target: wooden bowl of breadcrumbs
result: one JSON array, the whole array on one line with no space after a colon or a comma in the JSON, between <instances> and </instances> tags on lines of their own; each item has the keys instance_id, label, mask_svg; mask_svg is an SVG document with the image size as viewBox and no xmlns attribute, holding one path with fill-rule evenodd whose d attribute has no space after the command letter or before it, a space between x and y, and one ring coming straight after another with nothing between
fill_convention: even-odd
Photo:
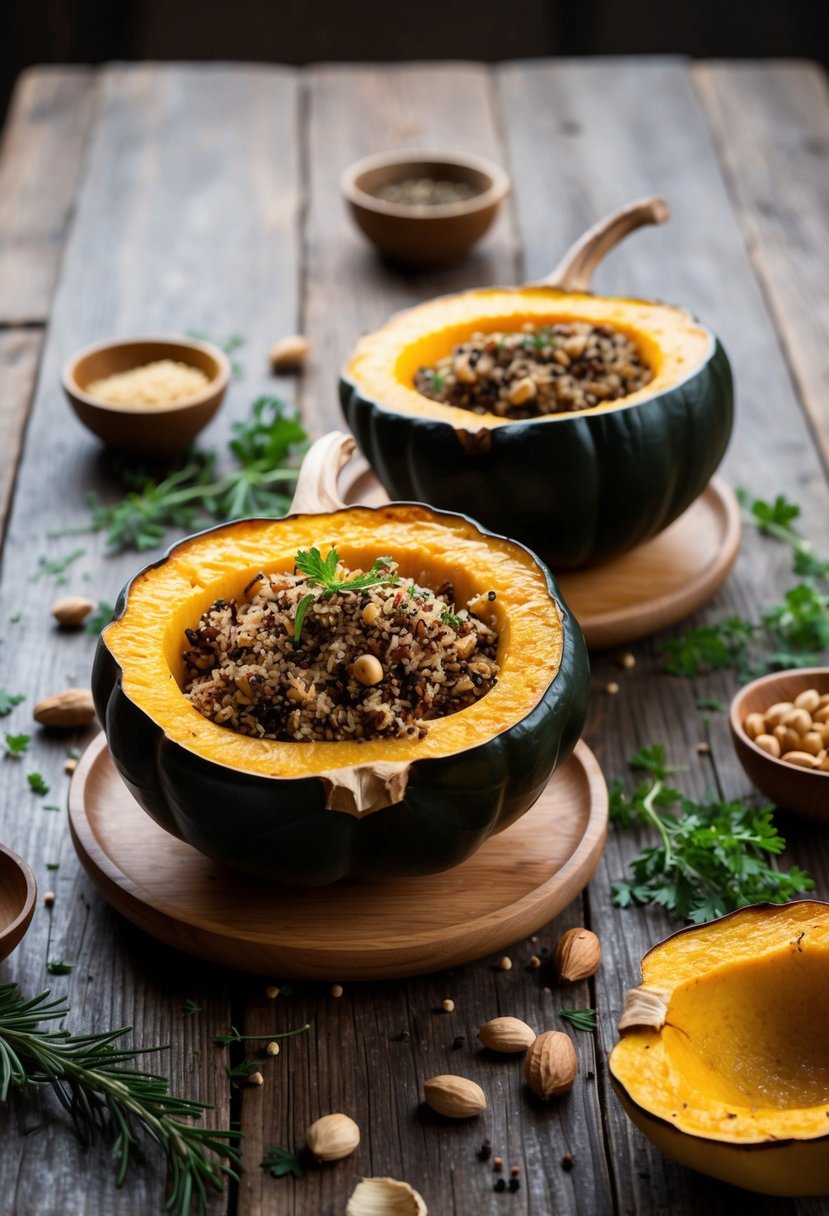
<instances>
[{"instance_id":1,"label":"wooden bowl of breadcrumbs","mask_svg":"<svg viewBox=\"0 0 829 1216\"><path fill-rule=\"evenodd\" d=\"M167 456L186 448L212 418L221 404L232 372L228 358L218 347L197 339L148 337L110 340L84 348L68 361L61 376L64 390L79 420L109 447L140 455Z\"/></svg>"}]
</instances>

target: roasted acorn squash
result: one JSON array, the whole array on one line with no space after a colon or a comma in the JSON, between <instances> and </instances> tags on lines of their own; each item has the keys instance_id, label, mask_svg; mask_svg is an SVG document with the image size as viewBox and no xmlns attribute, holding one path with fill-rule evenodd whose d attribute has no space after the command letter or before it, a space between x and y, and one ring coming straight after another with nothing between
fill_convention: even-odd
<instances>
[{"instance_id":1,"label":"roasted acorn squash","mask_svg":"<svg viewBox=\"0 0 829 1216\"><path fill-rule=\"evenodd\" d=\"M589 684L587 658L580 630L568 613L547 570L522 546L484 531L469 519L418 505L398 504L374 510L365 508L234 522L186 539L134 578L120 597L114 622L102 633L93 670L93 693L115 763L134 796L161 825L220 862L285 882L322 885L348 875L408 875L437 871L458 864L491 834L507 826L534 803L558 763L570 753L583 727ZM249 738L207 720L185 698L180 690L183 633L215 599L239 595L257 570L292 570L296 550L316 544L326 550L334 543L346 565L368 567L378 555L393 554L402 571L433 587L451 577L459 605L481 592L496 591L491 611L499 636L499 678L494 688L470 708L431 722L425 740L287 743Z\"/></svg>"},{"instance_id":2,"label":"roasted acorn squash","mask_svg":"<svg viewBox=\"0 0 829 1216\"><path fill-rule=\"evenodd\" d=\"M642 963L642 986L629 992L620 1026L624 1036L610 1054L610 1071L616 1093L630 1118L666 1155L698 1171L748 1189L778 1196L829 1195L829 920L829 904L806 900L787 904L750 906L711 923L684 929L647 952Z\"/></svg>"},{"instance_id":3,"label":"roasted acorn squash","mask_svg":"<svg viewBox=\"0 0 829 1216\"><path fill-rule=\"evenodd\" d=\"M595 263L617 239L636 226L668 217L663 200L647 200L612 216L589 232L543 285L474 290L435 299L393 316L385 326L361 339L340 380L340 397L345 416L362 450L391 498L419 499L447 509L466 512L490 528L525 542L556 570L591 565L636 546L664 529L700 495L725 453L733 423L733 392L729 362L717 338L681 308L635 299L600 297L585 290ZM583 321L615 327L633 339L655 376L644 389L590 409L516 421L437 403L415 391L413 381L419 366L432 366L473 332L517 331L526 323L541 326L558 321Z\"/></svg>"}]
</instances>

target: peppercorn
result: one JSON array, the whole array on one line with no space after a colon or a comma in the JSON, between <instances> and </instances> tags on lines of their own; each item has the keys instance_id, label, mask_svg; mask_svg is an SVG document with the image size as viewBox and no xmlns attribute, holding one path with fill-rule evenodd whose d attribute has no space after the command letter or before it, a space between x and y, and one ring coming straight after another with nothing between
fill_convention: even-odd
<instances>
[{"instance_id":1,"label":"peppercorn","mask_svg":"<svg viewBox=\"0 0 829 1216\"><path fill-rule=\"evenodd\" d=\"M491 1142L487 1139L483 1141L483 1142L477 1153L478 1160L484 1161L488 1160L492 1155L492 1151Z\"/></svg>"},{"instance_id":2,"label":"peppercorn","mask_svg":"<svg viewBox=\"0 0 829 1216\"><path fill-rule=\"evenodd\" d=\"M494 1183L493 1190L496 1192L502 1192L506 1190L507 1184L505 1178L500 1178Z\"/></svg>"}]
</instances>

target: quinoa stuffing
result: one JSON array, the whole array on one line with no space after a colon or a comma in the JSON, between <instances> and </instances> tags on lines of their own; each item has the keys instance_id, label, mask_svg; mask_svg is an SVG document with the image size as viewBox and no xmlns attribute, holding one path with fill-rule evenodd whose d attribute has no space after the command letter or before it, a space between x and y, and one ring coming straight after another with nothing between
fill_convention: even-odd
<instances>
[{"instance_id":1,"label":"quinoa stuffing","mask_svg":"<svg viewBox=\"0 0 829 1216\"><path fill-rule=\"evenodd\" d=\"M628 395L649 384L654 372L642 359L635 343L625 334L608 326L573 321L538 327L528 323L518 332L474 333L433 367L421 367L415 375L414 386L422 395L436 401L478 413L492 413L508 419L526 419L555 413L584 410Z\"/></svg>"},{"instance_id":2,"label":"quinoa stuffing","mask_svg":"<svg viewBox=\"0 0 829 1216\"><path fill-rule=\"evenodd\" d=\"M205 717L248 736L284 741L334 741L427 736L429 721L464 709L486 694L498 680L497 634L467 608L455 609L453 586L447 582L434 591L398 575L396 562L382 557L368 574L336 567L337 578L324 582L296 568L294 573L258 573L238 600L216 600L186 636L184 694ZM298 609L304 601L304 613L297 629Z\"/></svg>"}]
</instances>

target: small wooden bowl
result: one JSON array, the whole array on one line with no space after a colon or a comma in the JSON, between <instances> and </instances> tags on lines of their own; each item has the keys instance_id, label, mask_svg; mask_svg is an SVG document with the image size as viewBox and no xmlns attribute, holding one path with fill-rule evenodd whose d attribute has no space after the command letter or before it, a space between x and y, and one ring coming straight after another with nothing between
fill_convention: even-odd
<instances>
[{"instance_id":1,"label":"small wooden bowl","mask_svg":"<svg viewBox=\"0 0 829 1216\"><path fill-rule=\"evenodd\" d=\"M185 448L214 416L224 397L231 374L229 359L217 346L196 339L147 337L104 341L78 351L66 364L62 376L63 388L76 414L83 424L109 446L136 454L156 456L172 454ZM98 379L130 370L163 359L178 361L202 370L210 381L202 392L185 400L163 405L128 407L107 403L89 395L86 386Z\"/></svg>"},{"instance_id":2,"label":"small wooden bowl","mask_svg":"<svg viewBox=\"0 0 829 1216\"><path fill-rule=\"evenodd\" d=\"M509 177L500 167L482 158L428 153L394 152L367 157L351 165L341 177L341 189L356 224L381 253L395 262L415 266L438 265L456 260L488 231L509 188ZM377 197L377 190L388 184L400 182L411 178L429 178L469 184L476 193L470 198L442 204L406 204L389 202Z\"/></svg>"},{"instance_id":3,"label":"small wooden bowl","mask_svg":"<svg viewBox=\"0 0 829 1216\"><path fill-rule=\"evenodd\" d=\"M6 846L0 844L0 961L6 958L17 946L27 931L33 915L37 892L36 881L32 870L28 863Z\"/></svg>"},{"instance_id":4,"label":"small wooden bowl","mask_svg":"<svg viewBox=\"0 0 829 1216\"><path fill-rule=\"evenodd\" d=\"M821 694L829 693L829 668L790 669L767 675L745 686L732 700L729 713L729 724L736 753L746 773L756 787L782 809L823 822L829 822L829 773L802 768L771 756L755 744L746 734L743 724L749 713L764 712L776 703L793 700L799 694L813 687Z\"/></svg>"}]
</instances>

